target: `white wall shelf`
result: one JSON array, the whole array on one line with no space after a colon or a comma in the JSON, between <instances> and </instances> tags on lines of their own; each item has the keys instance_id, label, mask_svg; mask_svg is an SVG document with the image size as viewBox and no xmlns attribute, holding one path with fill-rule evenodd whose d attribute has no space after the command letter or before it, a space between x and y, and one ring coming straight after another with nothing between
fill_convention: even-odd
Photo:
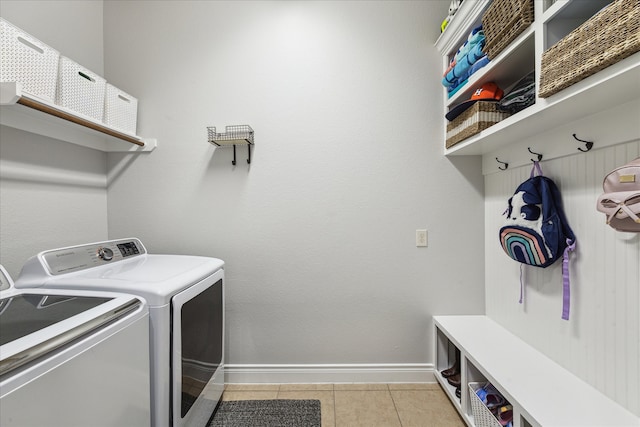
<instances>
[{"instance_id":1,"label":"white wall shelf","mask_svg":"<svg viewBox=\"0 0 640 427\"><path fill-rule=\"evenodd\" d=\"M106 152L146 152L153 151L157 145L157 141L153 139L142 138L124 133L67 109L24 94L19 83L11 82L1 82L0 87L0 124L33 133L72 143L78 145Z\"/></svg>"},{"instance_id":2,"label":"white wall shelf","mask_svg":"<svg viewBox=\"0 0 640 427\"><path fill-rule=\"evenodd\" d=\"M640 109L634 101L640 99L640 51L547 98L536 97L535 104L467 139L447 149L442 143L445 156L479 155L490 158L495 163L496 156L505 161L503 151L516 142L533 138L542 132L547 132L588 116L599 114L626 103L634 109L632 113L640 117ZM528 72L534 69L538 80L541 73L540 57L546 49L561 39L607 4L610 0L558 0L552 3L535 0L535 21L492 61L469 78L468 84L450 99L444 94L444 111L469 98L473 90L486 82L494 81L505 90ZM453 20L459 24L451 27L452 33L445 32L435 44L443 57L443 65L446 69L450 58L472 28L479 24L486 7L483 1L465 8L461 7ZM542 146L537 147L540 152L553 151L551 140L537 142ZM636 126L634 136L640 139L640 130ZM491 163L483 158L483 164ZM580 128L573 131L580 134ZM627 142L620 139L617 143Z\"/></svg>"},{"instance_id":3,"label":"white wall shelf","mask_svg":"<svg viewBox=\"0 0 640 427\"><path fill-rule=\"evenodd\" d=\"M456 145L445 151L445 155L481 155L490 153L513 142L532 136L544 130L548 130L583 117L603 111L640 98L640 53L637 53L601 71L546 99L537 99L535 104L525 109Z\"/></svg>"},{"instance_id":4,"label":"white wall shelf","mask_svg":"<svg viewBox=\"0 0 640 427\"><path fill-rule=\"evenodd\" d=\"M635 415L541 353L486 316L434 316L434 324L436 378L469 427L475 427L470 402L468 383L490 381L514 407L514 427L533 426L630 426L639 425L640 419ZM455 398L455 390L440 373L451 365L452 348L457 348L460 353L462 399Z\"/></svg>"}]
</instances>

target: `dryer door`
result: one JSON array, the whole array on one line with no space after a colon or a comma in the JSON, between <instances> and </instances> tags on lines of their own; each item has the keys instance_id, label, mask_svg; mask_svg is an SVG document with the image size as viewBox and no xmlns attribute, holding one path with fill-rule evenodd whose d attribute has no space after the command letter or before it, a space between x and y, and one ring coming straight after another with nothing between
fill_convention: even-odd
<instances>
[{"instance_id":1,"label":"dryer door","mask_svg":"<svg viewBox=\"0 0 640 427\"><path fill-rule=\"evenodd\" d=\"M223 367L224 347L224 312L223 269L174 296L172 300L172 415L174 426L191 425L205 425L215 410L224 388L224 371Z\"/></svg>"}]
</instances>

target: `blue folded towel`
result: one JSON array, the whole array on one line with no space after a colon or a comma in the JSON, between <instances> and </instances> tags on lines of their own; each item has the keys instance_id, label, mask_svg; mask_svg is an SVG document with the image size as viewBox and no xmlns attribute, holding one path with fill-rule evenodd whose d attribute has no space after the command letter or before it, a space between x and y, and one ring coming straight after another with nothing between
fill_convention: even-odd
<instances>
[{"instance_id":1,"label":"blue folded towel","mask_svg":"<svg viewBox=\"0 0 640 427\"><path fill-rule=\"evenodd\" d=\"M458 80L463 79L466 72L469 68L485 55L482 50L484 47L484 37L481 42L474 45L472 48L464 57L457 61L456 66L446 74L441 83L446 87L448 87Z\"/></svg>"},{"instance_id":2,"label":"blue folded towel","mask_svg":"<svg viewBox=\"0 0 640 427\"><path fill-rule=\"evenodd\" d=\"M469 36L467 41L461 46L455 56L455 59L458 60L468 54L469 51L476 45L480 43L485 40L485 36L483 31L482 31L481 27L478 27L472 31Z\"/></svg>"}]
</instances>

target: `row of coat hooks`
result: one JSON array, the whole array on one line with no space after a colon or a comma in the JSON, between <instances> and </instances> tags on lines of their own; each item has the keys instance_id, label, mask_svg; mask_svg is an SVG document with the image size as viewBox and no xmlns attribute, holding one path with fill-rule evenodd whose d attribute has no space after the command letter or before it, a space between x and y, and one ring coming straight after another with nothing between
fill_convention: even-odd
<instances>
[{"instance_id":1,"label":"row of coat hooks","mask_svg":"<svg viewBox=\"0 0 640 427\"><path fill-rule=\"evenodd\" d=\"M574 139L585 144L584 148L578 146L577 150L583 152L588 152L593 148L594 142L590 141L586 141L578 138L574 132L573 137ZM532 151L530 146L528 149L529 153L537 156L537 160L532 158L531 161L534 162L540 162L544 156L542 154ZM509 166L509 163L501 161L496 156L496 161L502 166L498 166L498 169L503 170L507 170Z\"/></svg>"}]
</instances>

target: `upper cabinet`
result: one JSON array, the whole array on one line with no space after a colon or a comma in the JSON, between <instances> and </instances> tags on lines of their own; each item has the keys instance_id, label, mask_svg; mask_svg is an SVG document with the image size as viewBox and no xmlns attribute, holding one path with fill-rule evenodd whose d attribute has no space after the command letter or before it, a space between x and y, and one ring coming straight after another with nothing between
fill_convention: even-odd
<instances>
[{"instance_id":1,"label":"upper cabinet","mask_svg":"<svg viewBox=\"0 0 640 427\"><path fill-rule=\"evenodd\" d=\"M640 56L638 52L640 44L640 4L635 0L622 0L624 8L634 13L624 15L633 22L624 30L632 32L624 36L636 44L630 47L635 52L616 62L550 95L540 96L540 82L543 71L542 58L547 51L595 15L611 2L606 0L532 0L534 16L533 22L525 28L501 51L484 66L469 77L467 82L452 96L444 89L443 115L460 103L469 99L477 88L488 82L494 82L507 93L510 88L531 71L535 71L536 90L535 103L444 150L445 155L481 155L492 153L517 141L526 140L537 134L628 103L640 116ZM447 70L458 49L468 38L471 30L482 24L482 17L491 5L491 0L465 0L449 25L434 45L443 56L443 70ZM612 28L600 28L601 33L620 30L614 27L619 23L614 20L611 24ZM445 147L447 120L443 117L444 123L443 147ZM578 40L569 47L579 49L582 41ZM590 59L587 54L579 66L585 65ZM510 3L518 3L522 0L510 0Z\"/></svg>"}]
</instances>

